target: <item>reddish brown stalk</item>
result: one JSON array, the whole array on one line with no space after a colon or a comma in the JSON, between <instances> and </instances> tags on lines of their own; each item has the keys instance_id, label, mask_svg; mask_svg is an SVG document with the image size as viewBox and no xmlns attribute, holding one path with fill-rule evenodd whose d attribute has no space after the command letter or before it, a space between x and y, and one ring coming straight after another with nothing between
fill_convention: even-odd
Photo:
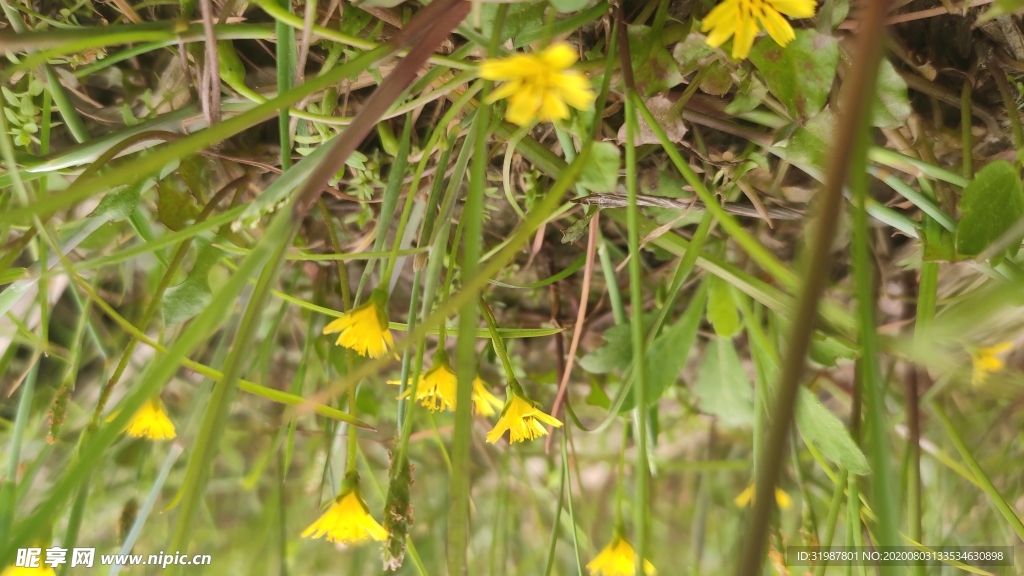
<instances>
[{"instance_id":1,"label":"reddish brown stalk","mask_svg":"<svg viewBox=\"0 0 1024 576\"><path fill-rule=\"evenodd\" d=\"M858 29L852 67L842 87L838 124L829 157L824 188L818 197L818 217L813 227L815 233L809 244L811 251L799 297L797 314L794 320L771 414L772 423L758 456L759 465L756 476L754 505L741 551L742 556L737 571L738 576L755 576L763 573L768 532L775 503L774 492L780 476L787 442L794 417L796 396L804 373L806 357L818 315L818 305L828 280L831 254L843 201L843 189L848 179L851 160L854 156L861 124L865 121L882 52L885 15L888 9L887 0L867 0Z\"/></svg>"}]
</instances>

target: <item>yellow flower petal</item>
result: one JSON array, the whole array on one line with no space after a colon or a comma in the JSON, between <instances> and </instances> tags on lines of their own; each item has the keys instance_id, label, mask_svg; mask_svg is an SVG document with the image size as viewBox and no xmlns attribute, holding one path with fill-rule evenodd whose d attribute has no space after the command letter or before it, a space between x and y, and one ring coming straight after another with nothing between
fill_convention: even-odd
<instances>
[{"instance_id":1,"label":"yellow flower petal","mask_svg":"<svg viewBox=\"0 0 1024 576\"><path fill-rule=\"evenodd\" d=\"M734 499L734 503L739 507L745 507L754 501L755 493L755 485L752 483ZM792 501L788 494L777 486L775 490L776 503L780 509L785 510L791 508Z\"/></svg>"},{"instance_id":2,"label":"yellow flower petal","mask_svg":"<svg viewBox=\"0 0 1024 576\"><path fill-rule=\"evenodd\" d=\"M971 352L973 366L972 375L972 385L980 385L984 383L990 374L1002 371L1005 367L1005 363L1000 356L1013 348L1012 342L1003 342L992 346L977 348Z\"/></svg>"},{"instance_id":3,"label":"yellow flower petal","mask_svg":"<svg viewBox=\"0 0 1024 576\"><path fill-rule=\"evenodd\" d=\"M814 15L816 6L815 0L724 0L712 9L703 20L701 27L702 32L709 32L706 42L709 46L718 47L733 37L733 44L731 54L734 59L743 59L748 56L758 31L763 27L776 42L783 47L795 38L795 33L782 14L797 18L806 18Z\"/></svg>"},{"instance_id":4,"label":"yellow flower petal","mask_svg":"<svg viewBox=\"0 0 1024 576\"><path fill-rule=\"evenodd\" d=\"M55 572L54 569L43 563L44 558L40 558L39 563L37 567L29 567L9 566L0 572L0 576L55 576Z\"/></svg>"},{"instance_id":5,"label":"yellow flower petal","mask_svg":"<svg viewBox=\"0 0 1024 576\"><path fill-rule=\"evenodd\" d=\"M543 412L532 402L514 394L507 403L498 421L486 438L488 442L495 443L508 431L510 442L520 442L547 435L548 431L543 424L547 424L557 428L563 425L559 420Z\"/></svg>"},{"instance_id":6,"label":"yellow flower petal","mask_svg":"<svg viewBox=\"0 0 1024 576\"><path fill-rule=\"evenodd\" d=\"M487 60L480 64L479 73L484 79L507 81L484 101L490 103L506 98L510 99L505 117L511 122L523 126L536 121L562 120L569 117L569 107L584 111L591 107L596 96L590 88L588 79L582 73L569 69L577 59L577 52L565 42L557 42L540 52L532 54L517 54L507 58Z\"/></svg>"},{"instance_id":7,"label":"yellow flower petal","mask_svg":"<svg viewBox=\"0 0 1024 576\"><path fill-rule=\"evenodd\" d=\"M596 557L587 564L587 568L592 576L635 576L636 558L636 553L632 546L622 537L616 536ZM657 574L655 568L646 558L643 563L645 573L649 575Z\"/></svg>"},{"instance_id":8,"label":"yellow flower petal","mask_svg":"<svg viewBox=\"0 0 1024 576\"><path fill-rule=\"evenodd\" d=\"M478 415L489 417L494 415L497 409L502 408L502 402L487 389L486 384L478 375L473 381L473 399L475 411Z\"/></svg>"},{"instance_id":9,"label":"yellow flower petal","mask_svg":"<svg viewBox=\"0 0 1024 576\"><path fill-rule=\"evenodd\" d=\"M815 16L816 7L817 3L813 0L766 0L768 5L780 12L794 18L809 18Z\"/></svg>"},{"instance_id":10,"label":"yellow flower petal","mask_svg":"<svg viewBox=\"0 0 1024 576\"><path fill-rule=\"evenodd\" d=\"M138 438L145 438L153 440L168 440L176 437L175 427L165 412L159 400L155 399L146 403L131 419L125 429L129 435ZM107 420L112 420L113 416Z\"/></svg>"},{"instance_id":11,"label":"yellow flower petal","mask_svg":"<svg viewBox=\"0 0 1024 576\"><path fill-rule=\"evenodd\" d=\"M346 544L359 544L367 540L384 541L389 533L370 515L357 490L352 490L336 499L329 509L307 528L302 532L301 537L316 539L324 537L330 542Z\"/></svg>"},{"instance_id":12,"label":"yellow flower petal","mask_svg":"<svg viewBox=\"0 0 1024 576\"><path fill-rule=\"evenodd\" d=\"M790 42L795 39L795 32L787 20L780 14L772 8L766 8L759 18L760 23L776 43L784 47Z\"/></svg>"},{"instance_id":13,"label":"yellow flower petal","mask_svg":"<svg viewBox=\"0 0 1024 576\"><path fill-rule=\"evenodd\" d=\"M363 357L378 358L384 356L394 349L394 342L389 327L389 322L386 309L387 294L375 291L368 301L329 323L325 326L322 333L326 335L338 333L335 344L355 351Z\"/></svg>"}]
</instances>

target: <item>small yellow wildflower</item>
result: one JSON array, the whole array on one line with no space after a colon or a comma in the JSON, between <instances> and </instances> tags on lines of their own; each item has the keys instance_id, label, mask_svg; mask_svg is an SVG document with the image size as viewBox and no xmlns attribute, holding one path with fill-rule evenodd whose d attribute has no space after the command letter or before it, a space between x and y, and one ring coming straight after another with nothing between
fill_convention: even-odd
<instances>
[{"instance_id":1,"label":"small yellow wildflower","mask_svg":"<svg viewBox=\"0 0 1024 576\"><path fill-rule=\"evenodd\" d=\"M510 443L526 441L549 434L544 424L559 427L563 424L557 419L545 413L533 402L513 393L507 402L496 425L487 435L486 440L491 443L495 443L504 435L505 431L509 431Z\"/></svg>"},{"instance_id":2,"label":"small yellow wildflower","mask_svg":"<svg viewBox=\"0 0 1024 576\"><path fill-rule=\"evenodd\" d=\"M816 0L724 0L709 12L703 21L702 31L706 32L711 31L707 38L707 44L713 47L718 47L734 36L731 56L740 61L748 56L759 29L763 27L779 46L784 47L796 37L793 29L781 14L785 14L794 18L808 18L815 15Z\"/></svg>"},{"instance_id":3,"label":"small yellow wildflower","mask_svg":"<svg viewBox=\"0 0 1024 576\"><path fill-rule=\"evenodd\" d=\"M159 399L154 399L145 403L130 420L125 429L130 436L138 438L145 438L153 440L166 440L176 438L175 428L163 408L162 404ZM116 414L109 416L108 421L112 421Z\"/></svg>"},{"instance_id":4,"label":"small yellow wildflower","mask_svg":"<svg viewBox=\"0 0 1024 576\"><path fill-rule=\"evenodd\" d=\"M342 492L326 512L301 533L301 537L316 539L324 537L330 542L346 544L360 544L367 540L384 541L389 534L371 515L357 488L353 487Z\"/></svg>"},{"instance_id":5,"label":"small yellow wildflower","mask_svg":"<svg viewBox=\"0 0 1024 576\"><path fill-rule=\"evenodd\" d=\"M566 42L555 42L537 54L517 54L506 58L485 60L479 68L480 76L486 79L506 81L504 85L491 93L485 102L490 103L509 97L509 104L506 115L508 121L521 126L529 124L535 120L545 121L564 120L569 118L569 106L578 110L587 110L593 105L595 95L586 76L580 72L568 69L577 61L576 51Z\"/></svg>"},{"instance_id":6,"label":"small yellow wildflower","mask_svg":"<svg viewBox=\"0 0 1024 576\"><path fill-rule=\"evenodd\" d=\"M617 535L612 540L594 559L586 565L592 576L635 576L636 554L634 548L621 536ZM645 574L652 575L657 572L654 567L646 558L643 563Z\"/></svg>"},{"instance_id":7,"label":"small yellow wildflower","mask_svg":"<svg viewBox=\"0 0 1024 576\"><path fill-rule=\"evenodd\" d=\"M55 570L52 568L44 564L41 559L36 567L28 567L10 566L4 569L3 572L0 572L0 576L55 576Z\"/></svg>"},{"instance_id":8,"label":"small yellow wildflower","mask_svg":"<svg viewBox=\"0 0 1024 576\"><path fill-rule=\"evenodd\" d=\"M488 390L485 382L477 375L473 381L473 401L476 414L486 417L492 416L496 413L496 409L500 409L504 404Z\"/></svg>"},{"instance_id":9,"label":"small yellow wildflower","mask_svg":"<svg viewBox=\"0 0 1024 576\"><path fill-rule=\"evenodd\" d=\"M734 503L740 507L744 507L753 502L755 494L755 485L752 483L734 499ZM791 507L792 503L791 499L787 493L776 486L775 492L776 502L780 509L786 510Z\"/></svg>"},{"instance_id":10,"label":"small yellow wildflower","mask_svg":"<svg viewBox=\"0 0 1024 576\"><path fill-rule=\"evenodd\" d=\"M991 346L974 349L971 353L973 363L972 378L972 385L977 386L983 384L990 374L1001 371L1005 368L1005 363L999 356L1012 349L1013 344L1009 342L1004 342Z\"/></svg>"},{"instance_id":11,"label":"small yellow wildflower","mask_svg":"<svg viewBox=\"0 0 1024 576\"><path fill-rule=\"evenodd\" d=\"M419 380L415 388L409 386L402 395L403 399L415 394L416 399L425 407L429 408L431 411L454 410L456 405L457 385L457 377L450 365L446 354L439 350L434 359L434 365L425 373L420 375ZM388 384L399 384L398 380L390 380Z\"/></svg>"},{"instance_id":12,"label":"small yellow wildflower","mask_svg":"<svg viewBox=\"0 0 1024 576\"><path fill-rule=\"evenodd\" d=\"M364 357L379 358L385 355L394 348L394 342L390 331L387 310L388 294L384 289L374 290L367 302L347 312L324 327L323 334L339 333L335 344L355 351Z\"/></svg>"}]
</instances>

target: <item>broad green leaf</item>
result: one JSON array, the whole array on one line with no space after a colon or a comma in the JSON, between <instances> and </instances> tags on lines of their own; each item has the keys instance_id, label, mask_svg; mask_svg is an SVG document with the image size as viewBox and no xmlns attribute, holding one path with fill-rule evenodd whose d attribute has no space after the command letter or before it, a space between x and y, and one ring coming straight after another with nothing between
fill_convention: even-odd
<instances>
[{"instance_id":1,"label":"broad green leaf","mask_svg":"<svg viewBox=\"0 0 1024 576\"><path fill-rule=\"evenodd\" d=\"M791 162L823 168L831 142L831 135L836 118L829 108L825 108L809 120L803 126L799 126L794 130L787 146L787 157Z\"/></svg>"},{"instance_id":2,"label":"broad green leaf","mask_svg":"<svg viewBox=\"0 0 1024 576\"><path fill-rule=\"evenodd\" d=\"M169 229L175 231L183 229L189 221L194 220L201 212L189 193L179 188L174 178L168 178L160 182L158 186L157 211L157 219Z\"/></svg>"},{"instance_id":3,"label":"broad green leaf","mask_svg":"<svg viewBox=\"0 0 1024 576\"><path fill-rule=\"evenodd\" d=\"M754 417L753 388L744 370L731 339L723 338L714 338L707 343L704 353L704 358L693 391L701 411L707 414L717 416L720 422L727 427L745 427L753 425Z\"/></svg>"},{"instance_id":4,"label":"broad green leaf","mask_svg":"<svg viewBox=\"0 0 1024 576\"><path fill-rule=\"evenodd\" d=\"M798 29L794 40L783 49L768 36L764 36L753 46L749 59L762 74L770 92L780 100L794 117L809 119L824 107L831 89L839 59L838 42L834 37L803 29Z\"/></svg>"},{"instance_id":5,"label":"broad green leaf","mask_svg":"<svg viewBox=\"0 0 1024 576\"><path fill-rule=\"evenodd\" d=\"M707 303L707 318L712 325L717 335L724 338L730 338L739 332L741 325L739 315L734 298L732 286L727 282L717 276L712 275L708 278L709 292Z\"/></svg>"},{"instance_id":6,"label":"broad green leaf","mask_svg":"<svg viewBox=\"0 0 1024 576\"><path fill-rule=\"evenodd\" d=\"M716 53L714 49L707 45L706 36L696 32L691 32L685 39L674 46L672 54L678 64L680 73L686 75L695 71L707 61L717 59Z\"/></svg>"},{"instance_id":7,"label":"broad green leaf","mask_svg":"<svg viewBox=\"0 0 1024 576\"><path fill-rule=\"evenodd\" d=\"M616 188L621 163L619 148L610 142L598 142L593 144L591 152L583 168L578 183L591 191L600 192L612 192Z\"/></svg>"},{"instance_id":8,"label":"broad green leaf","mask_svg":"<svg viewBox=\"0 0 1024 576\"><path fill-rule=\"evenodd\" d=\"M960 203L961 219L956 230L956 249L961 255L974 256L980 254L1024 215L1024 193L1019 172L1009 162L998 160L982 168L964 190ZM1021 243L1018 237L1016 245Z\"/></svg>"},{"instance_id":9,"label":"broad green leaf","mask_svg":"<svg viewBox=\"0 0 1024 576\"><path fill-rule=\"evenodd\" d=\"M605 392L596 380L592 376L590 383L590 391L584 400L589 405L595 406L606 409L610 408L611 401Z\"/></svg>"},{"instance_id":10,"label":"broad green leaf","mask_svg":"<svg viewBox=\"0 0 1024 576\"><path fill-rule=\"evenodd\" d=\"M883 59L880 64L874 102L872 112L872 125L878 127L893 128L902 127L910 116L911 108L909 100L907 84L887 59Z\"/></svg>"},{"instance_id":11,"label":"broad green leaf","mask_svg":"<svg viewBox=\"0 0 1024 576\"><path fill-rule=\"evenodd\" d=\"M593 352L580 359L579 364L583 369L592 374L603 374L618 370L626 370L632 358L632 350L630 326L628 323L611 326L603 334L605 344Z\"/></svg>"},{"instance_id":12,"label":"broad green leaf","mask_svg":"<svg viewBox=\"0 0 1024 576\"><path fill-rule=\"evenodd\" d=\"M844 359L851 360L857 357L857 351L846 346L832 337L824 335L816 331L812 338L809 353L810 358L815 362L823 366L830 367L834 367L839 359Z\"/></svg>"},{"instance_id":13,"label":"broad green leaf","mask_svg":"<svg viewBox=\"0 0 1024 576\"><path fill-rule=\"evenodd\" d=\"M707 290L701 288L691 301L680 319L655 339L647 353L647 406L654 405L661 397L677 380L680 372L685 366L703 317L704 302L707 297ZM629 395L623 402L620 413L632 409L635 405L635 386Z\"/></svg>"},{"instance_id":14,"label":"broad green leaf","mask_svg":"<svg viewBox=\"0 0 1024 576\"><path fill-rule=\"evenodd\" d=\"M701 80L700 89L704 93L716 96L723 96L727 94L733 85L733 80L732 71L730 67L716 60L706 64L704 76Z\"/></svg>"},{"instance_id":15,"label":"broad green leaf","mask_svg":"<svg viewBox=\"0 0 1024 576\"><path fill-rule=\"evenodd\" d=\"M655 38L655 33L651 27L630 25L628 29L628 40L631 53L632 65L637 91L643 96L652 96L680 84L684 79L677 62L664 46L661 36Z\"/></svg>"},{"instance_id":16,"label":"broad green leaf","mask_svg":"<svg viewBox=\"0 0 1024 576\"><path fill-rule=\"evenodd\" d=\"M865 456L849 435L847 429L837 417L820 403L813 393L802 386L799 391L796 414L796 422L799 432L806 442L815 444L828 459L845 468L851 473L859 475L869 474L871 470Z\"/></svg>"},{"instance_id":17,"label":"broad green leaf","mask_svg":"<svg viewBox=\"0 0 1024 576\"><path fill-rule=\"evenodd\" d=\"M726 113L732 115L737 115L752 111L758 107L763 101L768 92L767 88L761 80L753 73L747 73L743 78L733 99L725 108Z\"/></svg>"},{"instance_id":18,"label":"broad green leaf","mask_svg":"<svg viewBox=\"0 0 1024 576\"><path fill-rule=\"evenodd\" d=\"M165 294L162 303L162 313L165 326L173 326L191 319L205 309L213 299L208 280L210 270L225 253L208 243L197 239L198 249L195 263L185 280L181 283L168 289Z\"/></svg>"}]
</instances>

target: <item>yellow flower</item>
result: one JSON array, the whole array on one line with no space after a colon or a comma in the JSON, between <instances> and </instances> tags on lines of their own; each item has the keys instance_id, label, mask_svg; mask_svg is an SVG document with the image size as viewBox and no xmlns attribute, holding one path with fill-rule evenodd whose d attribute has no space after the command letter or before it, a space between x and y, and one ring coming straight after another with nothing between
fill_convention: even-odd
<instances>
[{"instance_id":1,"label":"yellow flower","mask_svg":"<svg viewBox=\"0 0 1024 576\"><path fill-rule=\"evenodd\" d=\"M502 80L506 83L489 95L485 102L492 103L505 97L510 100L506 115L509 121L520 126L529 124L535 120L545 121L564 120L569 118L569 106L579 110L587 110L593 105L595 95L586 76L580 72L568 69L577 61L576 51L566 43L557 41L537 54L517 54L506 58L485 60L480 67L480 76L489 80Z\"/></svg>"},{"instance_id":2,"label":"yellow flower","mask_svg":"<svg viewBox=\"0 0 1024 576\"><path fill-rule=\"evenodd\" d=\"M755 494L755 488L753 482L733 500L738 507L744 507L753 502ZM775 492L776 502L780 509L786 510L791 507L792 503L791 499L787 493L776 486Z\"/></svg>"},{"instance_id":3,"label":"yellow flower","mask_svg":"<svg viewBox=\"0 0 1024 576\"><path fill-rule=\"evenodd\" d=\"M157 398L146 402L143 406L130 420L125 430L129 435L138 438L145 438L153 440L164 440L176 438L175 428L164 410L161 402ZM106 420L111 421L116 415L116 413Z\"/></svg>"},{"instance_id":4,"label":"yellow flower","mask_svg":"<svg viewBox=\"0 0 1024 576\"><path fill-rule=\"evenodd\" d=\"M1003 342L992 346L974 349L971 353L973 363L972 380L972 385L982 385L987 378L989 374L1001 371L1005 368L1005 363L999 356L1013 348L1013 344L1009 342Z\"/></svg>"},{"instance_id":5,"label":"yellow flower","mask_svg":"<svg viewBox=\"0 0 1024 576\"><path fill-rule=\"evenodd\" d=\"M430 370L420 375L419 380L415 388L415 397L423 406L428 408L432 411L449 410L454 410L456 405L457 385L457 377L451 368L445 353L439 351L434 358L434 363ZM404 399L412 395L414 391L413 387L408 387L402 395ZM390 380L388 384L399 384L398 380Z\"/></svg>"},{"instance_id":6,"label":"yellow flower","mask_svg":"<svg viewBox=\"0 0 1024 576\"><path fill-rule=\"evenodd\" d=\"M370 514L359 493L357 488L352 488L338 496L329 509L301 533L302 537L315 539L325 537L330 542L346 544L359 544L369 539L380 541L387 539L388 533Z\"/></svg>"},{"instance_id":7,"label":"yellow flower","mask_svg":"<svg viewBox=\"0 0 1024 576\"><path fill-rule=\"evenodd\" d=\"M488 390L484 381L477 375L473 381L473 401L476 414L487 417L493 416L498 408L499 410L502 406L502 402Z\"/></svg>"},{"instance_id":8,"label":"yellow flower","mask_svg":"<svg viewBox=\"0 0 1024 576\"><path fill-rule=\"evenodd\" d=\"M732 50L732 58L739 60L747 57L760 27L763 27L782 48L796 37L792 27L781 14L785 14L795 18L808 18L815 15L816 0L724 0L709 12L703 21L702 31L706 32L711 31L707 38L707 44L713 47L719 47L735 35Z\"/></svg>"},{"instance_id":9,"label":"yellow flower","mask_svg":"<svg viewBox=\"0 0 1024 576\"><path fill-rule=\"evenodd\" d=\"M495 443L504 435L505 431L509 432L510 442L521 442L525 440L530 440L549 434L544 424L559 427L563 424L557 419L545 413L533 402L523 398L516 394L512 394L505 406L497 423L492 430L488 433L486 438L488 442Z\"/></svg>"},{"instance_id":10,"label":"yellow flower","mask_svg":"<svg viewBox=\"0 0 1024 576\"><path fill-rule=\"evenodd\" d=\"M617 536L586 566L592 576L635 576L636 554L632 546L622 536ZM652 575L656 573L654 566L645 559L643 563L645 574Z\"/></svg>"},{"instance_id":11,"label":"yellow flower","mask_svg":"<svg viewBox=\"0 0 1024 576\"><path fill-rule=\"evenodd\" d=\"M344 314L324 327L323 334L339 333L335 344L355 351L364 357L377 358L384 356L394 348L394 342L390 331L387 311L388 293L382 289L376 289L371 295L367 302Z\"/></svg>"},{"instance_id":12,"label":"yellow flower","mask_svg":"<svg viewBox=\"0 0 1024 576\"><path fill-rule=\"evenodd\" d=\"M37 567L28 567L10 566L4 569L3 572L0 572L0 576L55 576L55 572L54 569L42 563L44 562L40 559Z\"/></svg>"}]
</instances>

